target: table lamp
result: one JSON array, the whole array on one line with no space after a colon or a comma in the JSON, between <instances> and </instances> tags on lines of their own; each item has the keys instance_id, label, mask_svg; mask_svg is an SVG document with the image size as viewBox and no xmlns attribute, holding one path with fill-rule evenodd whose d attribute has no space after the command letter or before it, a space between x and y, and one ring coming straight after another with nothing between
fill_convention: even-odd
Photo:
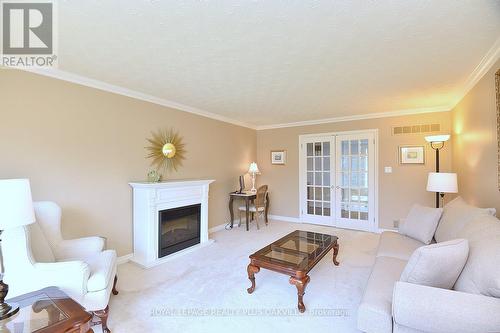
<instances>
[{"instance_id":1,"label":"table lamp","mask_svg":"<svg viewBox=\"0 0 500 333\"><path fill-rule=\"evenodd\" d=\"M442 204L444 207L444 197L445 193L458 193L457 177L457 173L448 173L432 172L428 174L427 191L434 192L438 193L441 197ZM437 208L439 208L439 203L437 203Z\"/></svg>"},{"instance_id":2,"label":"table lamp","mask_svg":"<svg viewBox=\"0 0 500 333\"><path fill-rule=\"evenodd\" d=\"M260 172L258 168L257 163L253 162L252 162L249 167L248 174L249 172L252 176L252 187L251 191L254 192L256 192L255 184L256 174L259 174Z\"/></svg>"},{"instance_id":3,"label":"table lamp","mask_svg":"<svg viewBox=\"0 0 500 333\"><path fill-rule=\"evenodd\" d=\"M35 217L31 193L30 184L29 179L10 179L6 180L0 180L0 235L5 230L31 224L35 222ZM4 271L3 262L3 258L0 258L2 262L0 266L0 320L10 317L19 311L19 306L15 304L9 304L4 302L8 292L8 285L3 282L3 275Z\"/></svg>"}]
</instances>

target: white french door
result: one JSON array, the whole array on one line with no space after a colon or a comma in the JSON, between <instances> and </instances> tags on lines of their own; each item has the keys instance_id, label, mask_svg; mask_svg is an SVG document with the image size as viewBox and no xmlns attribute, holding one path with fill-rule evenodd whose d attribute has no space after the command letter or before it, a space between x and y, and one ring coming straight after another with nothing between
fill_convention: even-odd
<instances>
[{"instance_id":1,"label":"white french door","mask_svg":"<svg viewBox=\"0 0 500 333\"><path fill-rule=\"evenodd\" d=\"M360 230L375 231L375 136L374 131L357 133L324 135L312 136L308 135L300 137L300 199L301 219L306 222Z\"/></svg>"},{"instance_id":2,"label":"white french door","mask_svg":"<svg viewBox=\"0 0 500 333\"><path fill-rule=\"evenodd\" d=\"M334 212L332 208L335 202L332 196L332 187L334 183L335 176L333 172L335 151L335 144L334 137L330 136L322 136L318 137L309 137L302 142L302 161L305 161L305 181L303 185L304 195L302 202L303 206L301 210L303 215L307 216L308 222L328 225L332 225Z\"/></svg>"}]
</instances>

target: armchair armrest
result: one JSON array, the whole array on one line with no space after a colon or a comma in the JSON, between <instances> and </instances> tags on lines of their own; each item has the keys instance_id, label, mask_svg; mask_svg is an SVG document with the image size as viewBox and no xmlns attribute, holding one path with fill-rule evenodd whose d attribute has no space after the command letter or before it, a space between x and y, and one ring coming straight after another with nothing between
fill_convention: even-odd
<instances>
[{"instance_id":1,"label":"armchair armrest","mask_svg":"<svg viewBox=\"0 0 500 333\"><path fill-rule=\"evenodd\" d=\"M82 261L69 261L65 262L41 263L36 263L32 266L35 270L34 275L32 279L36 281L44 287L56 285L73 296L80 296L87 293L87 283L90 276L90 268L88 264Z\"/></svg>"},{"instance_id":2,"label":"armchair armrest","mask_svg":"<svg viewBox=\"0 0 500 333\"><path fill-rule=\"evenodd\" d=\"M393 295L393 303L392 307L394 322L400 325L421 331L432 332L466 333L473 332L500 332L500 299L486 296L413 284L402 282L396 282Z\"/></svg>"},{"instance_id":3,"label":"armchair armrest","mask_svg":"<svg viewBox=\"0 0 500 333\"><path fill-rule=\"evenodd\" d=\"M101 237L87 237L69 240L64 240L60 242L54 250L54 254L57 260L77 259L81 259L103 251L105 246L105 239Z\"/></svg>"}]
</instances>

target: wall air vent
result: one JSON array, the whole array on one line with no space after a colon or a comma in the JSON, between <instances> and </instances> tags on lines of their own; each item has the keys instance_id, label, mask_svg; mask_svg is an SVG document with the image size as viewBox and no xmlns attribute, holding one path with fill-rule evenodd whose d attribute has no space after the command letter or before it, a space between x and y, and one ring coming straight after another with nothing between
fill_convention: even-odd
<instances>
[{"instance_id":1,"label":"wall air vent","mask_svg":"<svg viewBox=\"0 0 500 333\"><path fill-rule=\"evenodd\" d=\"M412 134L425 133L440 132L441 128L441 124L423 124L421 125L414 125L398 126L392 127L392 134L395 135Z\"/></svg>"}]
</instances>

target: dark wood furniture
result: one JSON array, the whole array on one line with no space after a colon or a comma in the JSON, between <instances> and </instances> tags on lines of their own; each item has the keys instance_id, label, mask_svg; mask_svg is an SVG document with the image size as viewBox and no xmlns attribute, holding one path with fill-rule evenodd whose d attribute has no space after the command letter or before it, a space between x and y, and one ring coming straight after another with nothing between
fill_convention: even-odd
<instances>
[{"instance_id":1,"label":"dark wood furniture","mask_svg":"<svg viewBox=\"0 0 500 333\"><path fill-rule=\"evenodd\" d=\"M251 287L247 289L249 294L253 293L255 289L255 273L259 272L261 267L267 269L290 276L289 283L296 286L298 295L298 308L300 312L305 312L305 306L303 302L303 297L307 285L310 281L310 277L306 274L333 248L333 263L338 266L337 256L339 250L338 237L330 235L312 232L296 230L256 252L249 257L251 261L247 268L248 276L251 282Z\"/></svg>"},{"instance_id":2,"label":"dark wood furniture","mask_svg":"<svg viewBox=\"0 0 500 333\"><path fill-rule=\"evenodd\" d=\"M21 332L54 333L64 332L67 333L89 333L93 332L91 326L92 314L86 311L82 306L56 287L50 287L19 296L9 299L9 303L17 303L20 307L19 313L8 319L0 321L0 331Z\"/></svg>"},{"instance_id":3,"label":"dark wood furniture","mask_svg":"<svg viewBox=\"0 0 500 333\"><path fill-rule=\"evenodd\" d=\"M230 225L231 230L234 224L234 199L237 198L245 200L246 210L246 230L249 231L249 217L250 213L249 208L252 201L256 199L256 192L247 191L243 191L243 193L233 192L229 193L229 202L230 220L231 218ZM269 199L269 195L267 193L266 199L265 220L267 225L268 221Z\"/></svg>"}]
</instances>

